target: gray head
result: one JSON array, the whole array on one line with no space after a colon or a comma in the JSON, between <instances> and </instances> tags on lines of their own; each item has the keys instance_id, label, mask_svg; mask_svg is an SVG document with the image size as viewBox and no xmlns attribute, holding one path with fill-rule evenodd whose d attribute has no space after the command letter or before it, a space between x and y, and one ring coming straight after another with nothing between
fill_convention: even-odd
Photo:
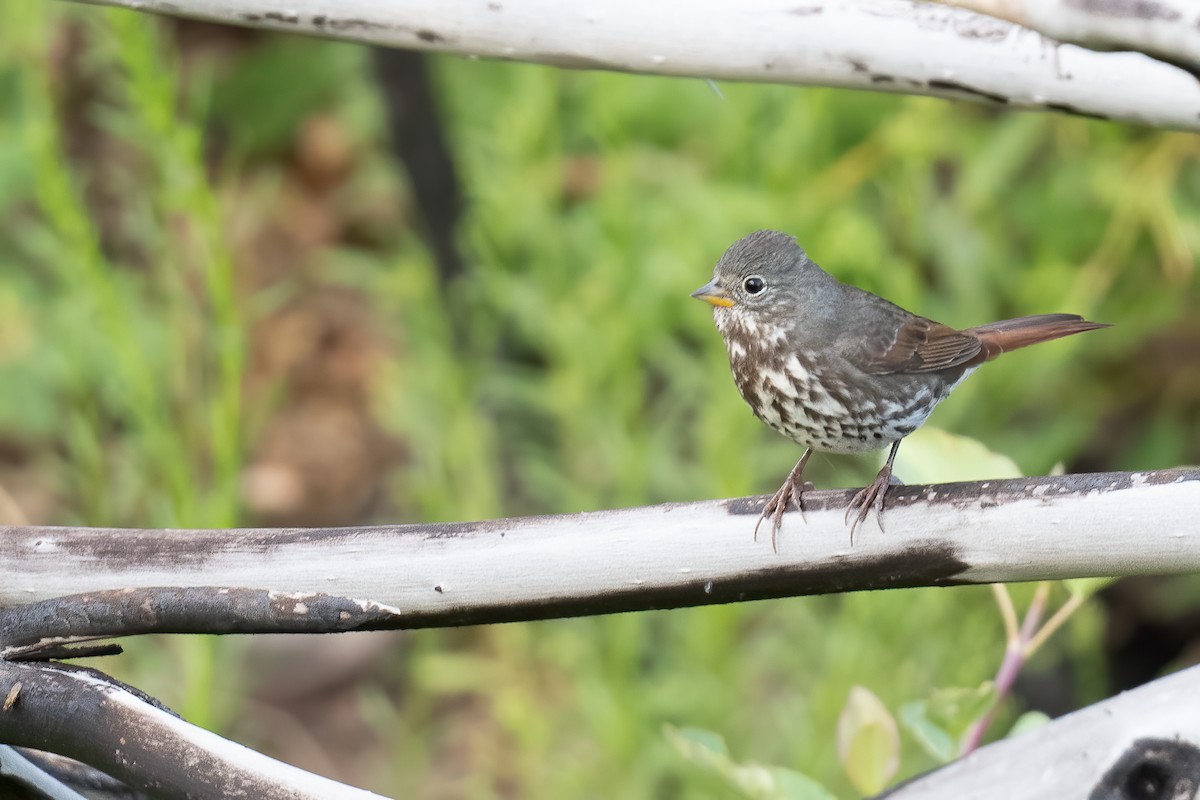
<instances>
[{"instance_id":1,"label":"gray head","mask_svg":"<svg viewBox=\"0 0 1200 800\"><path fill-rule=\"evenodd\" d=\"M718 328L731 319L750 320L780 324L795 318L804 301L833 279L811 261L791 236L776 231L760 230L739 240L729 247L716 264L712 280L691 295L713 305Z\"/></svg>"}]
</instances>

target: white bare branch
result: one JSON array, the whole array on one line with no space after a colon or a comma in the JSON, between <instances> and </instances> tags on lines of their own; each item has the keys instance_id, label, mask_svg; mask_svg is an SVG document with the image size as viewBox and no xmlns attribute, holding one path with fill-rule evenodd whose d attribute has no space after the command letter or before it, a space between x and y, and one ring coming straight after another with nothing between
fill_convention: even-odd
<instances>
[{"instance_id":1,"label":"white bare branch","mask_svg":"<svg viewBox=\"0 0 1200 800\"><path fill-rule=\"evenodd\" d=\"M711 0L690 3L613 0L574 3L557 0L407 0L400 2L349 0L93 0L153 12L393 46L577 68L874 90L961 99L1014 108L1050 110L1179 129L1200 130L1200 83L1187 71L1138 53L1095 52L1059 42L1012 23L965 9L908 0Z\"/></svg>"},{"instance_id":2,"label":"white bare branch","mask_svg":"<svg viewBox=\"0 0 1200 800\"><path fill-rule=\"evenodd\" d=\"M1152 797L1195 797L1197 771L1200 767L1200 716L1197 712L1197 698L1200 694L1200 667L1193 667L1065 716L1031 732L987 746L935 772L912 781L885 795L890 800L1009 800L1013 798L1058 798L1062 800L1134 797L1145 787L1154 786Z\"/></svg>"},{"instance_id":3,"label":"white bare branch","mask_svg":"<svg viewBox=\"0 0 1200 800\"><path fill-rule=\"evenodd\" d=\"M1185 66L1194 72L1200 70L1200 5L1193 0L941 0L946 3L1010 21L1039 32L1057 40L1096 49L1131 50L1145 53L1169 62Z\"/></svg>"},{"instance_id":4,"label":"white bare branch","mask_svg":"<svg viewBox=\"0 0 1200 800\"><path fill-rule=\"evenodd\" d=\"M859 527L853 547L843 517L850 491L808 492L804 520L795 511L786 515L775 554L768 537L751 538L763 498L672 504L622 510L482 522L331 529L156 531L152 530L23 527L0 529L0 654L22 658L23 649L96 636L162 631L195 632L307 631L431 627L616 612L889 587L1020 581L1096 576L1200 572L1200 468L1140 473L1107 473L926 486L891 487L880 530L873 517Z\"/></svg>"}]
</instances>

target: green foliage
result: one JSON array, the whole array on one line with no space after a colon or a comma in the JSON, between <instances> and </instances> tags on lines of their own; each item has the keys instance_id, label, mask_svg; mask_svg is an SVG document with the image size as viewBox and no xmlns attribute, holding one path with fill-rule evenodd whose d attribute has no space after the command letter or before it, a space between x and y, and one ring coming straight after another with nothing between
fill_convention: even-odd
<instances>
[{"instance_id":1,"label":"green foliage","mask_svg":"<svg viewBox=\"0 0 1200 800\"><path fill-rule=\"evenodd\" d=\"M1085 599L1091 596L1113 582L1113 578L1079 578L1077 579L1067 579L1062 582L1070 595L1081 597Z\"/></svg>"},{"instance_id":2,"label":"green foliage","mask_svg":"<svg viewBox=\"0 0 1200 800\"><path fill-rule=\"evenodd\" d=\"M703 769L719 776L742 796L754 800L834 800L834 796L808 776L785 768L748 763L740 764L731 759L724 739L715 733L695 728L679 729L664 725L664 737L685 758Z\"/></svg>"},{"instance_id":3,"label":"green foliage","mask_svg":"<svg viewBox=\"0 0 1200 800\"><path fill-rule=\"evenodd\" d=\"M922 427L906 438L897 455L895 463L896 473L907 483L919 484L949 481L968 481L1022 477L1022 472L1012 459L988 448L979 441L931 427Z\"/></svg>"},{"instance_id":4,"label":"green foliage","mask_svg":"<svg viewBox=\"0 0 1200 800\"><path fill-rule=\"evenodd\" d=\"M935 689L928 698L909 702L902 706L899 713L902 724L916 739L927 753L940 763L951 761L959 754L961 742L968 729L996 702L996 691L990 680L973 689L957 687Z\"/></svg>"},{"instance_id":5,"label":"green foliage","mask_svg":"<svg viewBox=\"0 0 1200 800\"><path fill-rule=\"evenodd\" d=\"M1050 719L1045 713L1038 711L1029 711L1020 715L1009 730L1007 737L1014 737L1037 729L1048 723Z\"/></svg>"},{"instance_id":6,"label":"green foliage","mask_svg":"<svg viewBox=\"0 0 1200 800\"><path fill-rule=\"evenodd\" d=\"M899 733L894 719L878 697L863 687L855 686L851 690L845 706L839 716L836 734L841 765L854 788L864 795L873 795L883 791L899 768Z\"/></svg>"},{"instance_id":7,"label":"green foliage","mask_svg":"<svg viewBox=\"0 0 1200 800\"><path fill-rule=\"evenodd\" d=\"M935 415L934 425L983 441L1011 463L929 430L899 449L905 481L997 477L1045 471L1095 442L1114 467L1169 466L1186 458L1191 421L1166 413L1120 440L1105 427L1135 392L1121 367L1152 333L1200 313L1193 254L1200 248L1198 139L1048 115L1003 112L930 100L777 86L727 85L720 100L701 82L436 58L432 64L469 203L460 238L469 274L445 291L415 230L404 228L369 246L344 244L311 254L321 280L362 290L394 350L373 376L376 419L404 442L407 458L392 477L388 521L465 519L556 512L771 491L799 453L756 421L735 392L710 314L689 297L728 243L759 227L791 231L829 271L928 316L960 327L1031 312L1072 311L1119 326L1006 356L966 381ZM239 59L181 67L159 19L127 12L0 0L0 88L0 433L32 451L57 492L56 521L164 527L237 524L239 475L255 410L242 407L245 343L256 310L278 301L237 283L229 234L255 198L274 197L279 159L307 114L334 114L365 153L341 203L413 202L389 161L369 59L360 47L272 37ZM848 780L839 767L835 729L853 685L869 686L890 709L942 686L975 685L994 674L1004 643L987 589L969 587L872 593L412 635L390 678L362 687L361 714L396 751L381 761L375 787L390 794L432 796L448 775L466 774L453 797L714 797L731 785L819 796L805 774L840 796L875 786L883 773ZM206 644L141 645L121 675L219 730L244 710L237 683L217 683ZM120 158L74 154L55 78L65 15L82 31L77 47L99 90L75 116L117 136ZM1075 659L1084 703L1101 691L1098 611L1056 653ZM962 721L932 699L899 719L936 740L935 758L953 750ZM867 459L817 457L809 467L818 486L860 484L876 466ZM900 737L900 779L934 763L912 736ZM713 739L662 725L715 729L768 768L738 763ZM120 198L118 218L93 218L87 193ZM117 261L106 236L132 243L138 257ZM224 161L209 163L217 133L228 135Z\"/></svg>"},{"instance_id":8,"label":"green foliage","mask_svg":"<svg viewBox=\"0 0 1200 800\"><path fill-rule=\"evenodd\" d=\"M104 72L106 97L96 110L97 124L126 140L137 153L125 164L103 164L105 173L80 175L70 170L60 123L52 103L56 89L43 65L53 11L26 8L9 34L26 42L17 48L20 145L30 164L30 200L39 213L10 230L12 246L2 274L16 276L5 295L17 314L37 322L7 381L24 387L0 407L0 426L58 436L65 455L60 471L72 501L60 521L161 527L228 527L238 522L237 482L243 454L241 400L245 330L235 299L234 278L219 204L204 170L201 123L181 113L176 74L153 18L126 12L103 12L85 18L94 43L88 66ZM141 242L148 264L117 264L108 256L100 228L87 209L84 182L102 179L137 191L122 201L130 216L115 223ZM195 639L186 653L181 711L200 724L215 724L211 708L214 649L211 640Z\"/></svg>"},{"instance_id":9,"label":"green foliage","mask_svg":"<svg viewBox=\"0 0 1200 800\"><path fill-rule=\"evenodd\" d=\"M97 107L98 124L126 139L138 150L128 165L107 165L109 173L82 176L71 172L54 107L55 89L38 60L47 54L18 49L28 60L18 77L22 152L32 166L29 184L39 215L12 228L6 274L15 276L8 297L15 311L38 319L29 347L12 366L27 373L26 393L4 409L3 425L23 431L25 418L62 424L78 520L101 525L136 520L155 527L229 526L237 521L236 488L241 456L241 383L245 332L234 298L234 283L219 205L203 169L201 124L180 114L175 75L152 19L127 12L108 12L87 17L97 45L90 52L90 66L105 72L110 99ZM152 269L112 262L86 205L83 182L101 179L138 190L123 202L130 208L126 234L139 238ZM42 30L51 14L31 11L25 14L26 35ZM21 267L20 258L39 265L40 274ZM124 432L121 443L105 440L118 428Z\"/></svg>"}]
</instances>

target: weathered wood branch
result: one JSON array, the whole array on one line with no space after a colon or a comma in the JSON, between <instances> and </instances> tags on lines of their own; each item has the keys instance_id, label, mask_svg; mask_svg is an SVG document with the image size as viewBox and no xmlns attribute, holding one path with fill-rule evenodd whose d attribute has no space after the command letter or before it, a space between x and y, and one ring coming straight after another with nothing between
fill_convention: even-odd
<instances>
[{"instance_id":1,"label":"weathered wood branch","mask_svg":"<svg viewBox=\"0 0 1200 800\"><path fill-rule=\"evenodd\" d=\"M1036 580L1096 576L1200 572L1200 467L1151 472L1087 474L925 486L897 486L889 490L882 531L872 518L859 528L852 547L843 515L852 491L816 491L806 494L806 515L787 514L775 554L767 537L756 541L751 537L764 497L676 504L631 509L475 522L324 529L158 531L0 526L0 656L43 659L45 648L100 637L153 632L308 632L463 625L642 610L879 588Z\"/></svg>"},{"instance_id":2,"label":"weathered wood branch","mask_svg":"<svg viewBox=\"0 0 1200 800\"><path fill-rule=\"evenodd\" d=\"M1058 40L1096 49L1131 50L1144 53L1195 72L1200 71L1200 5L1193 0L1154 0L1150 2L1139 0L940 0L946 3L1010 21Z\"/></svg>"},{"instance_id":3,"label":"weathered wood branch","mask_svg":"<svg viewBox=\"0 0 1200 800\"><path fill-rule=\"evenodd\" d=\"M0 797L8 797L12 796L42 798L46 800L89 800L29 760L23 753L12 747L0 744Z\"/></svg>"},{"instance_id":4,"label":"weathered wood branch","mask_svg":"<svg viewBox=\"0 0 1200 800\"><path fill-rule=\"evenodd\" d=\"M1197 712L1197 699L1200 695L1200 667L1193 667L1059 718L1034 731L987 746L932 773L913 780L882 796L890 800L1008 800L1012 798L1055 798L1059 800L1118 800L1141 797L1168 798L1195 797L1200 780L1200 716Z\"/></svg>"},{"instance_id":5,"label":"weathered wood branch","mask_svg":"<svg viewBox=\"0 0 1200 800\"><path fill-rule=\"evenodd\" d=\"M249 797L261 800L378 800L382 796L323 778L275 760L185 722L131 690L91 670L57 664L22 664L0 660L0 697L9 698L0 709L0 742L62 754L90 765L156 798L216 798ZM60 790L58 797L70 798Z\"/></svg>"},{"instance_id":6,"label":"weathered wood branch","mask_svg":"<svg viewBox=\"0 0 1200 800\"><path fill-rule=\"evenodd\" d=\"M1054 40L1010 22L965 9L908 0L712 0L700 3L647 3L640 0L598 0L584 4L545 0L410 0L386 3L348 0L91 0L145 11L392 46L576 68L848 88L935 96L1016 108L1049 110L1189 130L1200 130L1200 83L1189 72L1139 53L1096 52Z\"/></svg>"}]
</instances>

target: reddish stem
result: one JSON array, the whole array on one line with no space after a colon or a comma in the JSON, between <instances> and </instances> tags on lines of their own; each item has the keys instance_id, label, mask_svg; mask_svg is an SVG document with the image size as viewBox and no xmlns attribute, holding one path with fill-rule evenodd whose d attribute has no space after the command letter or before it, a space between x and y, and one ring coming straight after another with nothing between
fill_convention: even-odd
<instances>
[{"instance_id":1,"label":"reddish stem","mask_svg":"<svg viewBox=\"0 0 1200 800\"><path fill-rule=\"evenodd\" d=\"M1005 654L994 680L996 696L992 705L984 715L972 725L964 739L959 755L966 755L978 748L1000 705L1010 690L1026 660L1025 647L1036 633L1046 606L1050 584L1042 583L1038 587L1023 620L1016 639L1007 641Z\"/></svg>"}]
</instances>

